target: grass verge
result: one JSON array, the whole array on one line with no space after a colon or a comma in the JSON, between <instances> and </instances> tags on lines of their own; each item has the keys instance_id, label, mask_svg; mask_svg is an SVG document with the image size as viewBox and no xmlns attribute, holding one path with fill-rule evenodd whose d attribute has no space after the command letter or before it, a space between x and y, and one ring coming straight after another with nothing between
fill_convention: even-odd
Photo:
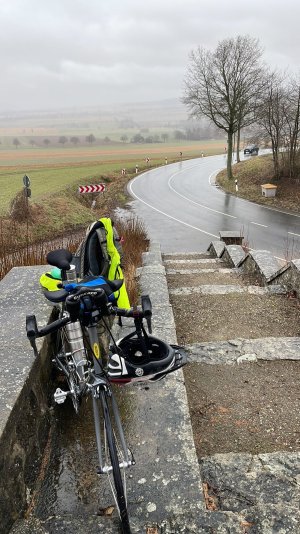
<instances>
[{"instance_id":1,"label":"grass verge","mask_svg":"<svg viewBox=\"0 0 300 534\"><path fill-rule=\"evenodd\" d=\"M274 174L271 154L258 157L254 156L247 160L234 165L233 168L234 179L230 181L227 177L226 170L221 171L218 175L216 180L223 190L227 192L256 203L275 208L293 212L300 213L300 185L298 180L291 180L285 177L281 178L278 182L274 180ZM262 190L261 186L266 183L271 183L277 186L276 196L273 198L267 198L262 195ZM238 192L236 192L235 185L235 180L238 180Z\"/></svg>"}]
</instances>

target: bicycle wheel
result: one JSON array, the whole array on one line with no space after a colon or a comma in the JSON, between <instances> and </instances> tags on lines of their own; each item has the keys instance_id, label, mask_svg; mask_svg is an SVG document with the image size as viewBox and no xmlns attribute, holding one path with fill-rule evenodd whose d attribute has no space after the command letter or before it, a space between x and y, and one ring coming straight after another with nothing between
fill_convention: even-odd
<instances>
[{"instance_id":1,"label":"bicycle wheel","mask_svg":"<svg viewBox=\"0 0 300 534\"><path fill-rule=\"evenodd\" d=\"M112 426L106 393L103 389L100 392L100 397L103 413L105 429L105 438L107 442L112 469L114 488L113 492L118 509L119 515L121 522L121 528L122 534L131 534L127 506L126 494L120 468L120 461L118 455L114 432Z\"/></svg>"}]
</instances>

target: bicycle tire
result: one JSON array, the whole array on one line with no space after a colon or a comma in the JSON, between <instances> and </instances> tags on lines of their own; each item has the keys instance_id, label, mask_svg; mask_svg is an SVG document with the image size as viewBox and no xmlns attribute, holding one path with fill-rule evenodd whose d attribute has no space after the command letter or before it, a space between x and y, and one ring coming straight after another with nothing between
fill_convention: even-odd
<instances>
[{"instance_id":1,"label":"bicycle tire","mask_svg":"<svg viewBox=\"0 0 300 534\"><path fill-rule=\"evenodd\" d=\"M103 413L106 436L112 468L115 489L116 495L115 493L121 524L121 530L122 534L131 534L126 500L119 462L115 440L108 404L106 393L103 389L100 392L100 397Z\"/></svg>"}]
</instances>

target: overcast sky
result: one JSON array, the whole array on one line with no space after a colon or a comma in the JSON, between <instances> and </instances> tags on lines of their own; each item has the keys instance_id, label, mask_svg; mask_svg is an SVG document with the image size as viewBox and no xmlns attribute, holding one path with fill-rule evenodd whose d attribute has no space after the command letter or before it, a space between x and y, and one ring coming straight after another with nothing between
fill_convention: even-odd
<instances>
[{"instance_id":1,"label":"overcast sky","mask_svg":"<svg viewBox=\"0 0 300 534\"><path fill-rule=\"evenodd\" d=\"M181 97L183 81L190 51L200 45L213 50L220 40L240 34L258 38L264 49L264 58L270 66L298 70L300 63L300 4L298 0L159 0L0 0L1 83L0 88L0 110L58 109L63 107L102 106L113 103L142 102Z\"/></svg>"}]
</instances>

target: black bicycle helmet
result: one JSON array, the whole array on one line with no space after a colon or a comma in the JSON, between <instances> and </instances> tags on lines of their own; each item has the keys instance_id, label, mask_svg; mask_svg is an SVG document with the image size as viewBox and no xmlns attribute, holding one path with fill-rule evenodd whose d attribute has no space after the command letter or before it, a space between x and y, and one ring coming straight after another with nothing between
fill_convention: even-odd
<instances>
[{"instance_id":1,"label":"black bicycle helmet","mask_svg":"<svg viewBox=\"0 0 300 534\"><path fill-rule=\"evenodd\" d=\"M110 355L108 363L108 376L112 382L127 383L127 382L152 380L163 376L172 369L176 361L174 348L165 342L153 336L148 335L141 340L136 336L129 335L121 339L117 343L117 351Z\"/></svg>"}]
</instances>

